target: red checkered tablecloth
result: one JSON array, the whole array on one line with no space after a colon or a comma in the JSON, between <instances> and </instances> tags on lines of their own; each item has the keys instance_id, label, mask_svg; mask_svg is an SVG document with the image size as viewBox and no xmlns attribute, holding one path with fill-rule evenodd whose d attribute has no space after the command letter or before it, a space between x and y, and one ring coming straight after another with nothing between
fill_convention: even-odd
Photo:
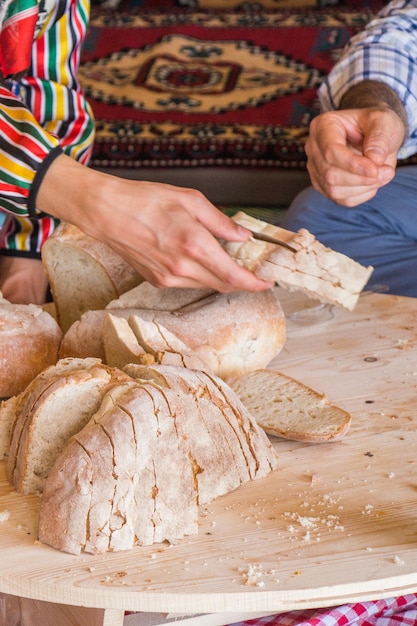
<instances>
[{"instance_id":1,"label":"red checkered tablecloth","mask_svg":"<svg viewBox=\"0 0 417 626\"><path fill-rule=\"evenodd\" d=\"M239 622L232 626L400 626L417 626L417 594L409 594L393 598L350 604L324 609L312 609L286 612L275 615Z\"/></svg>"},{"instance_id":2,"label":"red checkered tablecloth","mask_svg":"<svg viewBox=\"0 0 417 626\"><path fill-rule=\"evenodd\" d=\"M349 604L323 609L296 610L234 623L228 626L417 626L417 594L409 594L392 598Z\"/></svg>"}]
</instances>

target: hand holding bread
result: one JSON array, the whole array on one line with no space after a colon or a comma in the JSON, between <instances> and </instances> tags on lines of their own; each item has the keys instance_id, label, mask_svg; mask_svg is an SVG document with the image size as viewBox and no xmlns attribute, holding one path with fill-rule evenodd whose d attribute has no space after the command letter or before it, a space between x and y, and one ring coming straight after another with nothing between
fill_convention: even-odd
<instances>
[{"instance_id":1,"label":"hand holding bread","mask_svg":"<svg viewBox=\"0 0 417 626\"><path fill-rule=\"evenodd\" d=\"M371 266L365 267L346 256L324 246L310 233L303 228L297 233L260 221L239 211L233 218L239 224L251 230L274 237L290 244L296 251L295 253L277 245L252 239L245 242L228 242L224 244L225 249L244 267L251 270L258 276L290 290L297 290L314 299L344 307L349 310L353 310L361 292L367 283L373 271Z\"/></svg>"}]
</instances>

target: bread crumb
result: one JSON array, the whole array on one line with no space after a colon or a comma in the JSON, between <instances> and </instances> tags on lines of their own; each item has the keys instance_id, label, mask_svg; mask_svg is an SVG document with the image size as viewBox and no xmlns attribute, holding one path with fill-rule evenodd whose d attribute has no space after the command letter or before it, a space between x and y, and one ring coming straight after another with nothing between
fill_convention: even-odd
<instances>
[{"instance_id":1,"label":"bread crumb","mask_svg":"<svg viewBox=\"0 0 417 626\"><path fill-rule=\"evenodd\" d=\"M374 507L370 504L366 504L364 508L361 513L363 515L370 515Z\"/></svg>"},{"instance_id":2,"label":"bread crumb","mask_svg":"<svg viewBox=\"0 0 417 626\"><path fill-rule=\"evenodd\" d=\"M311 477L311 485L317 484L317 483L321 481L321 476L317 474L312 474Z\"/></svg>"},{"instance_id":3,"label":"bread crumb","mask_svg":"<svg viewBox=\"0 0 417 626\"><path fill-rule=\"evenodd\" d=\"M399 349L410 349L413 347L409 340L410 339L396 339L398 340L394 343L394 347L398 348Z\"/></svg>"},{"instance_id":4,"label":"bread crumb","mask_svg":"<svg viewBox=\"0 0 417 626\"><path fill-rule=\"evenodd\" d=\"M395 555L394 558L394 563L398 565L404 565L405 563L399 556Z\"/></svg>"},{"instance_id":5,"label":"bread crumb","mask_svg":"<svg viewBox=\"0 0 417 626\"><path fill-rule=\"evenodd\" d=\"M0 513L0 522L4 522L8 520L10 517L10 511L6 509L1 512Z\"/></svg>"},{"instance_id":6,"label":"bread crumb","mask_svg":"<svg viewBox=\"0 0 417 626\"><path fill-rule=\"evenodd\" d=\"M298 538L307 543L313 540L320 541L320 532L324 529L335 531L344 532L345 528L340 522L339 516L327 511L331 505L337 504L337 500L327 494L322 496L317 504L321 507L321 511L318 511L316 516L305 516L301 515L297 512L284 512L283 517L296 523L307 532L302 535L298 535ZM286 527L287 532L294 534L301 529L294 524L288 524ZM300 506L304 508L309 507L311 513L315 508L314 504L309 505L305 500ZM339 506L338 509L343 508Z\"/></svg>"},{"instance_id":7,"label":"bread crumb","mask_svg":"<svg viewBox=\"0 0 417 626\"><path fill-rule=\"evenodd\" d=\"M255 586L261 588L265 587L265 582L264 577L275 577L277 573L276 569L266 570L263 569L262 565L258 564L250 564L246 567L242 567L238 568L238 571L241 575L244 581L244 586ZM273 582L279 582L278 578L273 578Z\"/></svg>"}]
</instances>

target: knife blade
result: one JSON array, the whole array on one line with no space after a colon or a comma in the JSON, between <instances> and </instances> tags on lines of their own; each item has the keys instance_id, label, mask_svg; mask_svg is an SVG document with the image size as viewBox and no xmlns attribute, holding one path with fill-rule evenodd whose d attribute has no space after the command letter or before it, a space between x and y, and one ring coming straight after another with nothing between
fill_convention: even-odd
<instances>
[{"instance_id":1,"label":"knife blade","mask_svg":"<svg viewBox=\"0 0 417 626\"><path fill-rule=\"evenodd\" d=\"M287 249L294 253L298 250L286 242L275 238L265 234L248 229L251 232L254 239L278 245Z\"/></svg>"},{"instance_id":2,"label":"knife blade","mask_svg":"<svg viewBox=\"0 0 417 626\"><path fill-rule=\"evenodd\" d=\"M212 293L206 294L200 298L178 308L170 312L171 315L176 316L182 316L182 315L196 310L202 307L212 303L216 300L223 295L218 292L214 291Z\"/></svg>"}]
</instances>

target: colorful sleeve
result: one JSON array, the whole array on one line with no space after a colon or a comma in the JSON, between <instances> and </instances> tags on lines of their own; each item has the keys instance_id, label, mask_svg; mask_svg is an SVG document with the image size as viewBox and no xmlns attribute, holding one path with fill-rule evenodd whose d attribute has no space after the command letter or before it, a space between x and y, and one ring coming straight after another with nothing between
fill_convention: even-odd
<instances>
[{"instance_id":1,"label":"colorful sleeve","mask_svg":"<svg viewBox=\"0 0 417 626\"><path fill-rule=\"evenodd\" d=\"M90 156L94 133L94 125L92 111L81 90L77 76L80 59L81 47L86 33L90 7L89 0L59 0L56 4L56 8L34 45L31 72L21 83L23 100L46 132L59 139L60 144L66 154L81 162L86 163Z\"/></svg>"},{"instance_id":2,"label":"colorful sleeve","mask_svg":"<svg viewBox=\"0 0 417 626\"><path fill-rule=\"evenodd\" d=\"M20 81L18 98L6 89L0 90L1 122L9 134L0 136L0 167L1 171L0 206L17 216L3 244L4 252L20 251L25 254L39 253L43 242L53 231L57 222L53 218L40 215L36 205L37 191L49 166L56 156L63 152L83 164L88 163L94 137L94 122L91 110L81 91L77 77L81 46L86 32L89 14L89 0L56 0L54 9L33 46L31 68L27 75ZM37 217L39 221L27 220L24 216Z\"/></svg>"},{"instance_id":3,"label":"colorful sleeve","mask_svg":"<svg viewBox=\"0 0 417 626\"><path fill-rule=\"evenodd\" d=\"M42 171L42 165L46 160L46 166L61 150L58 139L49 135L41 128L31 113L8 89L0 87L1 126L0 143L0 201L3 209L19 215L30 215L29 204L29 199L31 188L38 170Z\"/></svg>"},{"instance_id":4,"label":"colorful sleeve","mask_svg":"<svg viewBox=\"0 0 417 626\"><path fill-rule=\"evenodd\" d=\"M393 0L368 25L365 30L353 37L347 48L319 90L319 95L323 111L337 109L341 99L348 89L364 80L372 80L384 82L396 92L404 105L408 120L409 134L400 151L399 158L405 158L417 152L417 65L415 61L417 57L417 0Z\"/></svg>"}]
</instances>

